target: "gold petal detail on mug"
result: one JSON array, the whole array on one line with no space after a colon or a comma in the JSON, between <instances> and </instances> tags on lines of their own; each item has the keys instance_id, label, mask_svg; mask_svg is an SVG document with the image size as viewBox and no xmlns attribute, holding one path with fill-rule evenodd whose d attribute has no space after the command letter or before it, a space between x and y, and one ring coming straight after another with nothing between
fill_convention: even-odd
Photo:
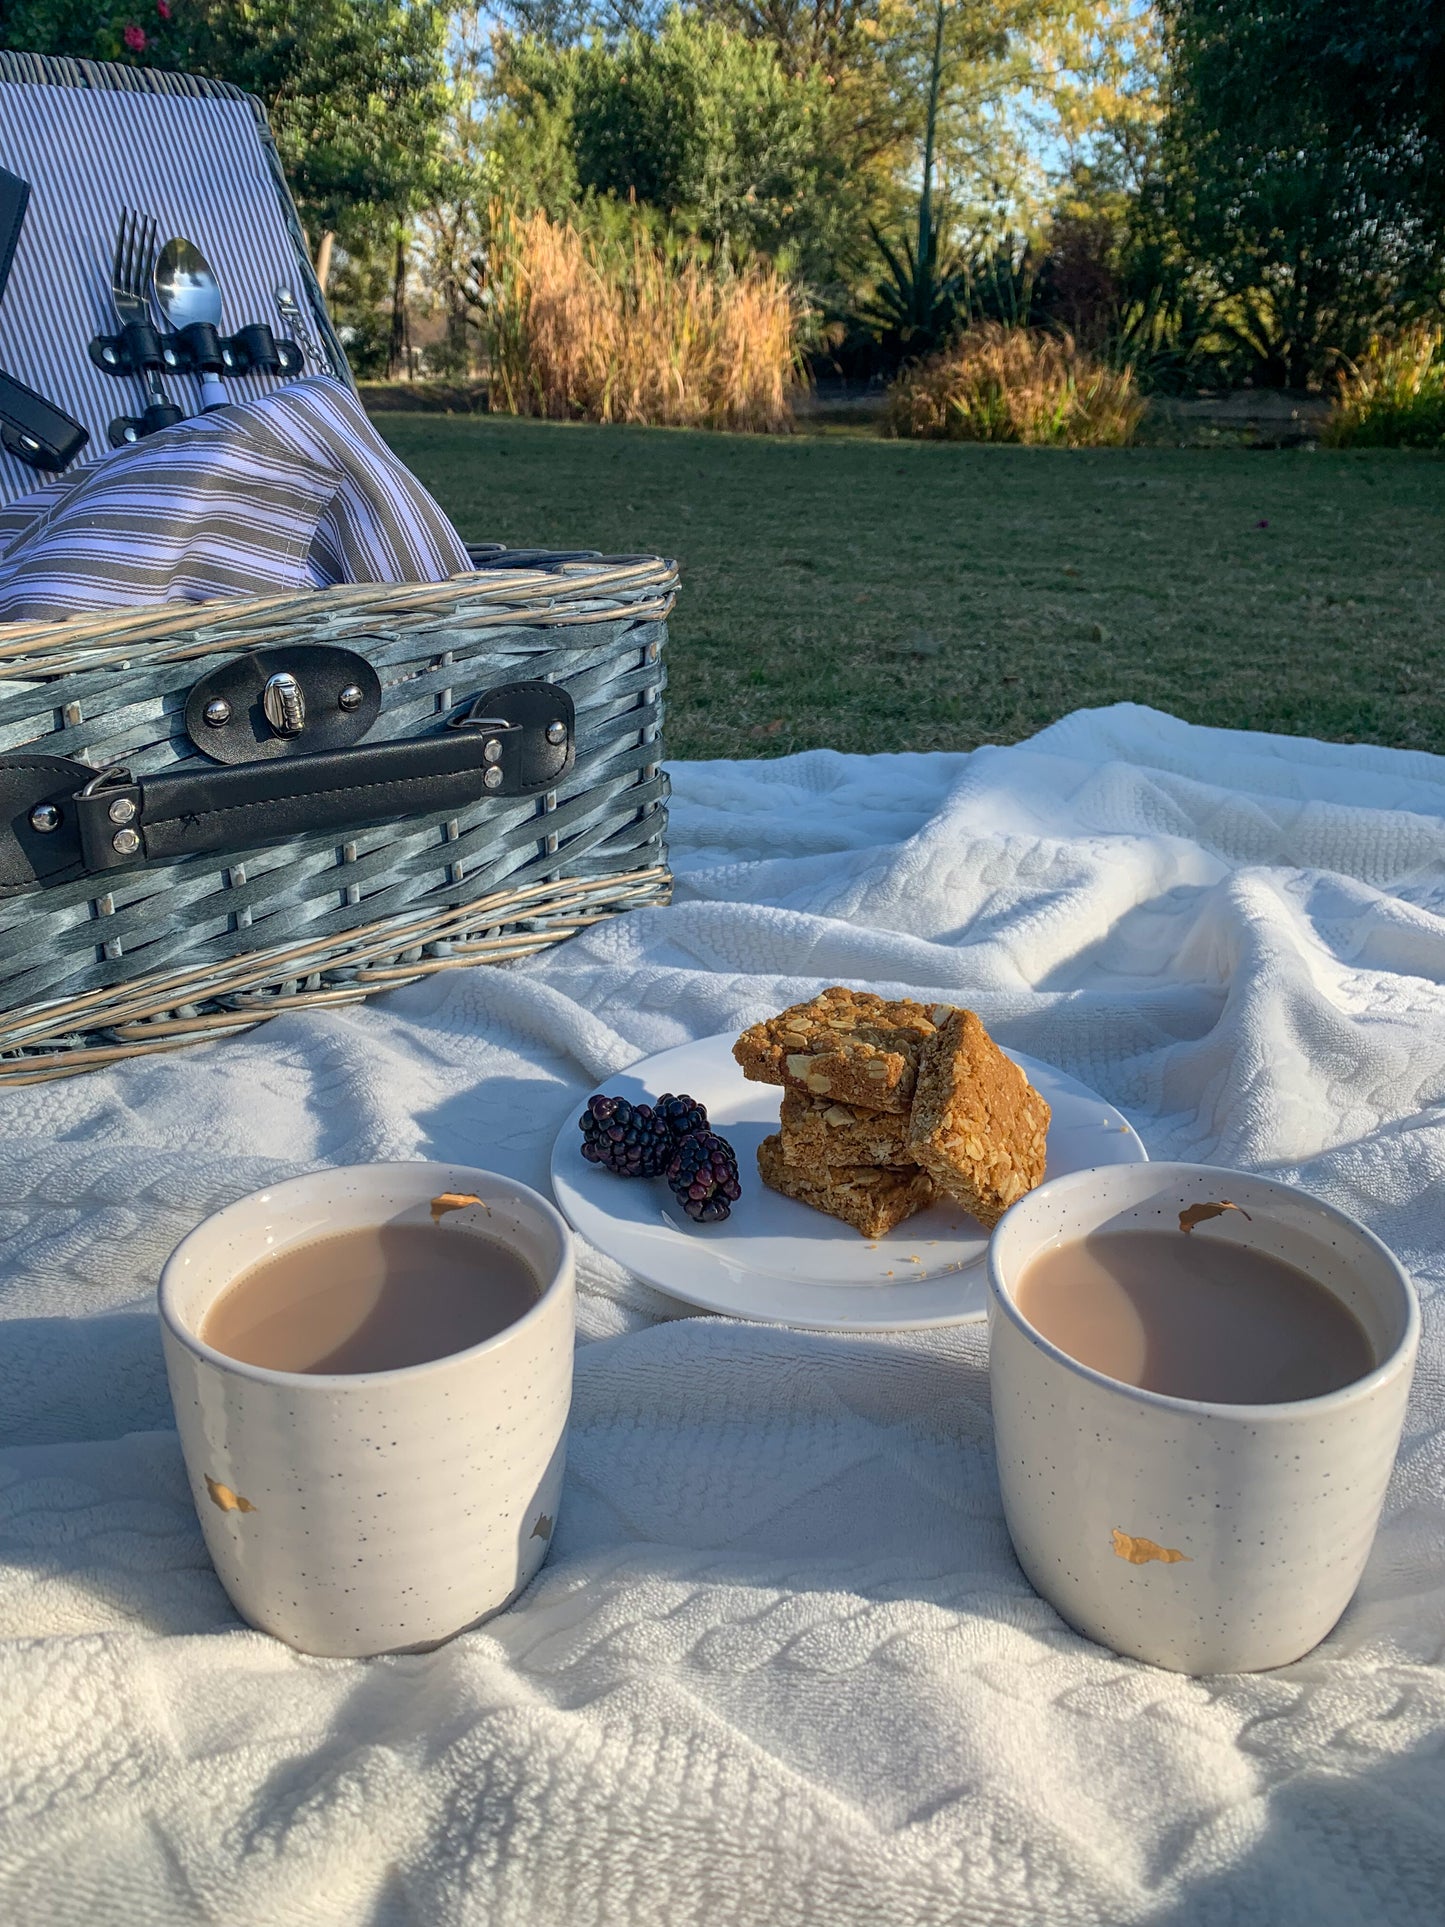
<instances>
[{"instance_id":1,"label":"gold petal detail on mug","mask_svg":"<svg viewBox=\"0 0 1445 1927\"><path fill-rule=\"evenodd\" d=\"M231 1488L205 1475L205 1481L210 1498L223 1511L255 1512L256 1508L248 1499L235 1493Z\"/></svg>"},{"instance_id":2,"label":"gold petal detail on mug","mask_svg":"<svg viewBox=\"0 0 1445 1927\"><path fill-rule=\"evenodd\" d=\"M553 1522L551 1516L543 1513L535 1523L530 1536L549 1540L553 1529Z\"/></svg>"},{"instance_id":3,"label":"gold petal detail on mug","mask_svg":"<svg viewBox=\"0 0 1445 1927\"><path fill-rule=\"evenodd\" d=\"M1200 1203L1188 1207L1179 1214L1179 1225L1181 1232L1190 1233L1202 1222L1221 1215L1227 1211L1238 1211L1249 1221L1249 1214L1240 1207L1227 1200L1216 1202Z\"/></svg>"},{"instance_id":4,"label":"gold petal detail on mug","mask_svg":"<svg viewBox=\"0 0 1445 1927\"><path fill-rule=\"evenodd\" d=\"M433 1223L437 1225L444 1214L472 1206L482 1205L483 1209L489 1209L476 1194L466 1194L449 1192L438 1195L431 1200L430 1209Z\"/></svg>"},{"instance_id":5,"label":"gold petal detail on mug","mask_svg":"<svg viewBox=\"0 0 1445 1927\"><path fill-rule=\"evenodd\" d=\"M1141 1565L1154 1561L1168 1564L1184 1562L1190 1562L1190 1557L1175 1549L1161 1546L1147 1537L1133 1537L1116 1528L1112 1532L1113 1549L1116 1555L1134 1565Z\"/></svg>"}]
</instances>

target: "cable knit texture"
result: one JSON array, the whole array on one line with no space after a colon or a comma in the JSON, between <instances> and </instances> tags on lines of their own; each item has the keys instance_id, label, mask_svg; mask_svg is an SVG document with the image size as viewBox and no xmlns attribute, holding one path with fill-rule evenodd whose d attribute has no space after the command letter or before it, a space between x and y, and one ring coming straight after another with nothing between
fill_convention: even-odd
<instances>
[{"instance_id":1,"label":"cable knit texture","mask_svg":"<svg viewBox=\"0 0 1445 1927\"><path fill-rule=\"evenodd\" d=\"M647 1927L1040 1927L1091 1922L1280 1927L1425 1927L1445 1894L1445 1256L1445 761L1425 755L1198 729L1132 706L1073 715L1022 746L957 754L675 766L678 904L613 921L524 966L444 974L363 1008L285 1016L244 1038L0 1097L0 1917L33 1927L239 1923L247 1927ZM164 1254L204 1213L285 1173L340 1161L437 1156L487 1165L545 1187L549 1144L592 1084L646 1053L754 1020L835 981L974 1006L1001 1039L1085 1079L1136 1120L1152 1155L1222 1161L1298 1182L1364 1218L1412 1266L1426 1303L1423 1355L1385 1519L1359 1595L1337 1632L1309 1658L1271 1675L1192 1681L1115 1658L1071 1633L1025 1584L1009 1552L995 1480L981 1327L900 1339L813 1335L697 1317L586 1251L569 1480L549 1565L512 1612L430 1656L361 1663L308 1660L239 1625L207 1564L170 1423L151 1293Z\"/></svg>"}]
</instances>

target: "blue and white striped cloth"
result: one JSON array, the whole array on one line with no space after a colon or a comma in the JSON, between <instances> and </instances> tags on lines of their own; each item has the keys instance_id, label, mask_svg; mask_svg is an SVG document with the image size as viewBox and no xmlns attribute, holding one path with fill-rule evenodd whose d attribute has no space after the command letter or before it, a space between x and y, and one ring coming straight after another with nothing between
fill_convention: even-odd
<instances>
[{"instance_id":1,"label":"blue and white striped cloth","mask_svg":"<svg viewBox=\"0 0 1445 1927\"><path fill-rule=\"evenodd\" d=\"M231 405L188 420L0 509L0 621L45 620L125 605L267 595L343 584L441 580L471 567L466 549L448 517L376 434L356 397L339 382L319 376L299 380L251 404Z\"/></svg>"}]
</instances>

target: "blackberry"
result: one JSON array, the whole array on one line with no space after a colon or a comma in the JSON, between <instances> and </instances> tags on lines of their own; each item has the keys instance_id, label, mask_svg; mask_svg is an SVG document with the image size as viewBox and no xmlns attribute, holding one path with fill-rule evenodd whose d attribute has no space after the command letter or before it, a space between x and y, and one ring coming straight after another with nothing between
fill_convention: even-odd
<instances>
[{"instance_id":1,"label":"blackberry","mask_svg":"<svg viewBox=\"0 0 1445 1927\"><path fill-rule=\"evenodd\" d=\"M731 1145L712 1131L699 1131L685 1138L677 1147L666 1169L667 1183L685 1212L696 1223L713 1223L729 1217L731 1204L741 1196L737 1161Z\"/></svg>"},{"instance_id":2,"label":"blackberry","mask_svg":"<svg viewBox=\"0 0 1445 1927\"><path fill-rule=\"evenodd\" d=\"M693 1133L709 1131L710 1127L706 1107L690 1096L666 1094L659 1099L654 1107L654 1114L665 1123L675 1140L680 1141Z\"/></svg>"},{"instance_id":3,"label":"blackberry","mask_svg":"<svg viewBox=\"0 0 1445 1927\"><path fill-rule=\"evenodd\" d=\"M593 1098L579 1120L584 1139L582 1157L617 1174L630 1177L654 1177L663 1174L676 1147L672 1133L647 1104L634 1104L621 1097L600 1096Z\"/></svg>"}]
</instances>

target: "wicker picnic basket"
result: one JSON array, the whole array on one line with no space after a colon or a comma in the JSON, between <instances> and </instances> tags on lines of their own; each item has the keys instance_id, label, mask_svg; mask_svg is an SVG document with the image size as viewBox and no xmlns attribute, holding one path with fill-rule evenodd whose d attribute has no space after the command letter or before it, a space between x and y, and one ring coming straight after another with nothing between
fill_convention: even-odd
<instances>
[{"instance_id":1,"label":"wicker picnic basket","mask_svg":"<svg viewBox=\"0 0 1445 1927\"><path fill-rule=\"evenodd\" d=\"M446 967L522 957L623 909L667 901L665 774L660 767L664 640L677 577L670 561L477 551L477 571L439 584L354 587L255 602L152 607L56 624L0 624L0 1083L33 1082L243 1029L281 1010L353 1002ZM288 676L323 702L334 728L357 739L324 754L295 754L259 720L267 688ZM230 692L241 742L226 766L207 736L219 689Z\"/></svg>"},{"instance_id":2,"label":"wicker picnic basket","mask_svg":"<svg viewBox=\"0 0 1445 1927\"><path fill-rule=\"evenodd\" d=\"M667 900L665 776L660 767L664 641L677 573L667 560L491 549L471 551L475 570L442 583L348 587L248 602L171 603L64 621L0 625L0 1083L33 1082L243 1029L280 1010L350 1002L452 965L518 958L626 908ZM80 466L106 451L108 421L127 392L83 347L110 312L109 273L118 205L146 206L176 233L203 236L224 270L233 319L258 320L289 286L309 369L352 380L317 284L262 107L234 88L208 79L0 50L0 163L37 186L0 317L0 365L89 428ZM0 503L30 492L41 478L9 449L0 451ZM280 378L252 371L236 396L270 393Z\"/></svg>"}]
</instances>

